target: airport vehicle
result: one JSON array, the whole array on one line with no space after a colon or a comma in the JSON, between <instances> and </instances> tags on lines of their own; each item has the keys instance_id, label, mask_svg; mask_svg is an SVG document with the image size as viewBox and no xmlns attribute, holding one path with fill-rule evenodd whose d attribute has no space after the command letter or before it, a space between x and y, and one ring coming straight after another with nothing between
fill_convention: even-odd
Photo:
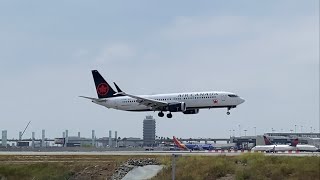
<instances>
[{"instance_id":1,"label":"airport vehicle","mask_svg":"<svg viewBox=\"0 0 320 180\"><path fill-rule=\"evenodd\" d=\"M298 144L299 142L298 138L294 140L297 143L292 150L295 150L307 152L316 152L320 150L316 147L312 145L302 144ZM269 139L265 136L263 136L264 138L265 144L268 145L273 145ZM280 147L280 150L282 147L286 147L288 145L276 145Z\"/></svg>"},{"instance_id":2,"label":"airport vehicle","mask_svg":"<svg viewBox=\"0 0 320 180\"><path fill-rule=\"evenodd\" d=\"M183 150L191 150L189 151L196 150L213 150L214 148L212 144L204 144L190 143L184 144L178 140L175 136L173 136L173 140L175 145L179 148Z\"/></svg>"},{"instance_id":3,"label":"airport vehicle","mask_svg":"<svg viewBox=\"0 0 320 180\"><path fill-rule=\"evenodd\" d=\"M172 118L172 112L181 112L185 114L195 114L199 113L199 109L223 108L227 108L227 115L230 115L230 109L235 108L242 103L246 101L237 95L233 93L216 91L200 92L178 93L165 94L147 95L133 95L123 92L115 82L114 84L118 92L115 92L109 84L105 80L100 74L97 70L92 70L92 73L98 97L99 98L95 98L83 96L79 97L90 99L93 103L110 108L127 111L159 111L158 116L163 118L164 114L163 112L167 112L167 118Z\"/></svg>"}]
</instances>

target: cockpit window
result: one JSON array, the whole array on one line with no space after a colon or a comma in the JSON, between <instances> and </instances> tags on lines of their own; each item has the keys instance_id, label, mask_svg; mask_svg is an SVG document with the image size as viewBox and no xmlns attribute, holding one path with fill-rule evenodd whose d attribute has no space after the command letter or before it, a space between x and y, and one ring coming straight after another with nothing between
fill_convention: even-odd
<instances>
[{"instance_id":1,"label":"cockpit window","mask_svg":"<svg viewBox=\"0 0 320 180\"><path fill-rule=\"evenodd\" d=\"M228 94L229 97L239 97L237 95L233 94Z\"/></svg>"}]
</instances>

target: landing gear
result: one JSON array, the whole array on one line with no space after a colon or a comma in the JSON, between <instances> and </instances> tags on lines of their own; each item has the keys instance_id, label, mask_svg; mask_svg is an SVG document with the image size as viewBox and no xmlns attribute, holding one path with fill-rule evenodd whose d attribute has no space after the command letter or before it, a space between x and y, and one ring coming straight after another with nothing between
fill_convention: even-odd
<instances>
[{"instance_id":1,"label":"landing gear","mask_svg":"<svg viewBox=\"0 0 320 180\"><path fill-rule=\"evenodd\" d=\"M172 118L172 116L171 112L167 114L167 118Z\"/></svg>"},{"instance_id":2,"label":"landing gear","mask_svg":"<svg viewBox=\"0 0 320 180\"><path fill-rule=\"evenodd\" d=\"M230 115L230 111L231 107L228 107L227 112L227 113L225 114Z\"/></svg>"},{"instance_id":3,"label":"landing gear","mask_svg":"<svg viewBox=\"0 0 320 180\"><path fill-rule=\"evenodd\" d=\"M164 115L164 113L163 112L159 112L158 115L159 117L163 117Z\"/></svg>"}]
</instances>

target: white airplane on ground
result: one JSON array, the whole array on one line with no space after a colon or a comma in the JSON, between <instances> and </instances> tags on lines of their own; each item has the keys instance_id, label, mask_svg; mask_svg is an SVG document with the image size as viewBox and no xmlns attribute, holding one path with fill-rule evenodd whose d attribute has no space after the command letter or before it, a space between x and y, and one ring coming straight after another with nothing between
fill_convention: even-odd
<instances>
[{"instance_id":1,"label":"white airplane on ground","mask_svg":"<svg viewBox=\"0 0 320 180\"><path fill-rule=\"evenodd\" d=\"M299 143L298 138L294 139L291 143L290 145L282 145L272 144L270 140L265 136L263 136L265 144L265 145L256 146L251 149L253 151L258 151L275 152L284 151L295 150L311 152L315 152L320 150L319 149L312 145L298 144Z\"/></svg>"},{"instance_id":2,"label":"white airplane on ground","mask_svg":"<svg viewBox=\"0 0 320 180\"><path fill-rule=\"evenodd\" d=\"M284 144L272 144L269 139L265 136L263 136L265 144L266 145L260 145L256 146L251 149L253 151L259 151L274 152L285 151L296 150L296 146L298 143L298 139L294 139L291 143L290 145Z\"/></svg>"},{"instance_id":3,"label":"white airplane on ground","mask_svg":"<svg viewBox=\"0 0 320 180\"><path fill-rule=\"evenodd\" d=\"M199 111L199 109L222 108L227 108L227 115L230 114L229 110L236 107L242 103L246 101L233 93L213 91L203 92L175 93L167 94L145 95L134 95L128 94L124 92L118 87L116 83L114 84L118 92L115 92L111 87L104 79L97 70L92 70L92 73L94 80L98 97L99 98L95 98L82 96L79 96L85 98L92 100L92 102L105 107L119 110L130 111L159 111L158 116L163 118L164 112L168 112L167 117L172 118L171 112L181 112L185 114L197 114Z\"/></svg>"}]
</instances>

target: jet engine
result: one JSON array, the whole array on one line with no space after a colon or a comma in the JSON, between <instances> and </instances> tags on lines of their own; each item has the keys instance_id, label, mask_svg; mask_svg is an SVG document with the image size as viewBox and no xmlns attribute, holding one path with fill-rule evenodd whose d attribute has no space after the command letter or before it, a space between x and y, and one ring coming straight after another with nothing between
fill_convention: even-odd
<instances>
[{"instance_id":1,"label":"jet engine","mask_svg":"<svg viewBox=\"0 0 320 180\"><path fill-rule=\"evenodd\" d=\"M183 102L179 102L181 103L170 103L167 108L168 111L173 112L185 112L186 110L186 104Z\"/></svg>"},{"instance_id":2,"label":"jet engine","mask_svg":"<svg viewBox=\"0 0 320 180\"><path fill-rule=\"evenodd\" d=\"M199 113L199 109L193 109L191 110L187 110L182 113L186 114L198 114Z\"/></svg>"}]
</instances>

